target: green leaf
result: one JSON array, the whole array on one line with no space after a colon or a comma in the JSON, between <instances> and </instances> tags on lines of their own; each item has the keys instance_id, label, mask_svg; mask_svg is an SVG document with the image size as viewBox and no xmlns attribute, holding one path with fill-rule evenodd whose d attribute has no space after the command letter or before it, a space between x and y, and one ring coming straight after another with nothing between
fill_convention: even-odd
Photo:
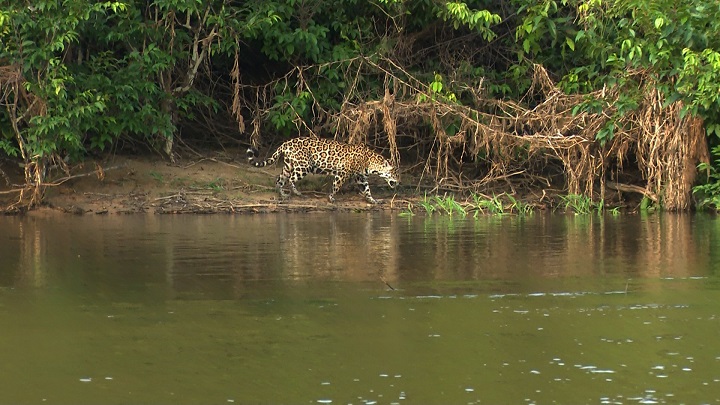
<instances>
[{"instance_id":1,"label":"green leaf","mask_svg":"<svg viewBox=\"0 0 720 405\"><path fill-rule=\"evenodd\" d=\"M575 43L570 37L566 37L566 43L569 48L573 51L575 51Z\"/></svg>"},{"instance_id":2,"label":"green leaf","mask_svg":"<svg viewBox=\"0 0 720 405\"><path fill-rule=\"evenodd\" d=\"M431 90L435 93L439 93L441 92L443 88L443 82L433 81L430 86Z\"/></svg>"}]
</instances>

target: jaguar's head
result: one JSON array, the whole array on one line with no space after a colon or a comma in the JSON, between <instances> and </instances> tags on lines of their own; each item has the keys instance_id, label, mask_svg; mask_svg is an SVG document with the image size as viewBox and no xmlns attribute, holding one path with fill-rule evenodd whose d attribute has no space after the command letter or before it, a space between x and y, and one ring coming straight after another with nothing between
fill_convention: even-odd
<instances>
[{"instance_id":1,"label":"jaguar's head","mask_svg":"<svg viewBox=\"0 0 720 405\"><path fill-rule=\"evenodd\" d=\"M396 168L386 159L381 157L378 159L374 159L371 163L368 171L370 175L371 174L375 174L384 179L391 188L395 188L399 182L399 177Z\"/></svg>"}]
</instances>

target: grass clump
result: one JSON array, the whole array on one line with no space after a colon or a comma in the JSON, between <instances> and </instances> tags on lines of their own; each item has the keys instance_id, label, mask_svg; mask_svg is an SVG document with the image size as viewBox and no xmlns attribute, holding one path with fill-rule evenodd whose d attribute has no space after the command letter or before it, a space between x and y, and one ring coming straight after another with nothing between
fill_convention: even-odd
<instances>
[{"instance_id":1,"label":"grass clump","mask_svg":"<svg viewBox=\"0 0 720 405\"><path fill-rule=\"evenodd\" d=\"M498 195L494 195L491 197L473 193L467 201L458 201L454 195L449 195L428 197L426 194L421 201L416 203L417 207L410 202L400 215L407 216L415 215L415 209L419 211L424 210L426 215L431 216L437 213L449 216L459 216L464 217L472 213L475 218L481 215L487 214L492 215L502 215L513 214L523 216L532 214L534 207L530 204L517 200L514 196L505 193Z\"/></svg>"},{"instance_id":2,"label":"grass clump","mask_svg":"<svg viewBox=\"0 0 720 405\"><path fill-rule=\"evenodd\" d=\"M585 196L577 194L568 194L568 195L560 197L564 204L564 208L566 212L572 210L575 214L580 215L590 214L593 210L595 205L590 197Z\"/></svg>"},{"instance_id":3,"label":"grass clump","mask_svg":"<svg viewBox=\"0 0 720 405\"><path fill-rule=\"evenodd\" d=\"M466 209L457 201L455 199L453 195L441 197L434 196L435 204L439 211L449 216L456 214L463 216L463 217L467 215Z\"/></svg>"},{"instance_id":4,"label":"grass clump","mask_svg":"<svg viewBox=\"0 0 720 405\"><path fill-rule=\"evenodd\" d=\"M604 200L600 200L599 202L595 203L590 197L576 194L571 194L564 196L560 196L566 212L572 211L577 215L586 215L595 212L599 215L603 214L606 210ZM620 211L620 207L613 207L607 211L613 215L619 215Z\"/></svg>"}]
</instances>

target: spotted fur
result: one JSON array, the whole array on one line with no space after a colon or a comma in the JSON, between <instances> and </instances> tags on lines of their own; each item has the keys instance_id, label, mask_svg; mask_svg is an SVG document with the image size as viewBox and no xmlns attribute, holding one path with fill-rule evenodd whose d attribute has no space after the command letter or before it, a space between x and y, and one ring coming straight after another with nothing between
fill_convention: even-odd
<instances>
[{"instance_id":1,"label":"spotted fur","mask_svg":"<svg viewBox=\"0 0 720 405\"><path fill-rule=\"evenodd\" d=\"M334 176L333 187L329 197L330 202L335 202L334 196L348 179L354 180L359 187L366 200L374 204L378 202L371 195L367 179L368 175L377 175L385 180L392 189L398 184L398 177L395 169L389 161L364 145L342 143L332 140L313 138L295 138L285 142L265 161L256 160L257 152L254 148L248 149L247 154L250 163L257 167L262 167L273 164L282 156L284 163L283 169L276 182L276 186L281 198L285 198L289 195L282 189L288 182L292 193L298 196L302 194L296 189L295 183L310 173L330 175Z\"/></svg>"}]
</instances>

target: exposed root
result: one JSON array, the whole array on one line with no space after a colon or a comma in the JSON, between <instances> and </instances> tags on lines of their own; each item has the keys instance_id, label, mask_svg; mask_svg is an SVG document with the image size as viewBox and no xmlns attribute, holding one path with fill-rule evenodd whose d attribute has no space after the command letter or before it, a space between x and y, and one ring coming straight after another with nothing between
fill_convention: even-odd
<instances>
[{"instance_id":1,"label":"exposed root","mask_svg":"<svg viewBox=\"0 0 720 405\"><path fill-rule=\"evenodd\" d=\"M601 141L596 138L617 111L616 105L622 89L613 87L586 94L566 95L559 89L542 66L535 65L532 86L521 103L487 98L483 88L465 89L464 99L475 101L460 105L431 90L391 60L356 58L331 66L342 69L351 86L347 89L339 112L331 113L318 103L313 94L311 123L298 114L296 120L298 132L313 135L330 129L335 138L352 143L368 143L387 150L394 164L400 164L402 147L406 152L404 159L414 151L419 162L425 161L419 179L432 179L435 189L478 192L500 183L514 191L515 184L544 189L551 186L550 173L561 173L564 178L564 189L569 194L582 194L595 199L604 199L607 182L617 183L617 173L634 158L647 184L642 189L644 194L659 199L667 210L688 209L697 163L710 161L702 124L699 118L681 117L682 104L678 101L664 108L662 96L651 76L640 71L631 73L637 82L645 86L645 99L634 112L615 120L614 133ZM273 90L295 83L300 87L295 91L313 92L306 79L310 69L328 69L329 64L295 69L279 80L261 87L237 86L234 106L245 104L245 111L253 111L252 144L260 142L260 123L272 106L268 101L274 98ZM370 99L363 93L359 84L366 75L386 78L383 99ZM587 112L577 106L591 99L602 106L596 112ZM240 107L233 107L242 126Z\"/></svg>"}]
</instances>

